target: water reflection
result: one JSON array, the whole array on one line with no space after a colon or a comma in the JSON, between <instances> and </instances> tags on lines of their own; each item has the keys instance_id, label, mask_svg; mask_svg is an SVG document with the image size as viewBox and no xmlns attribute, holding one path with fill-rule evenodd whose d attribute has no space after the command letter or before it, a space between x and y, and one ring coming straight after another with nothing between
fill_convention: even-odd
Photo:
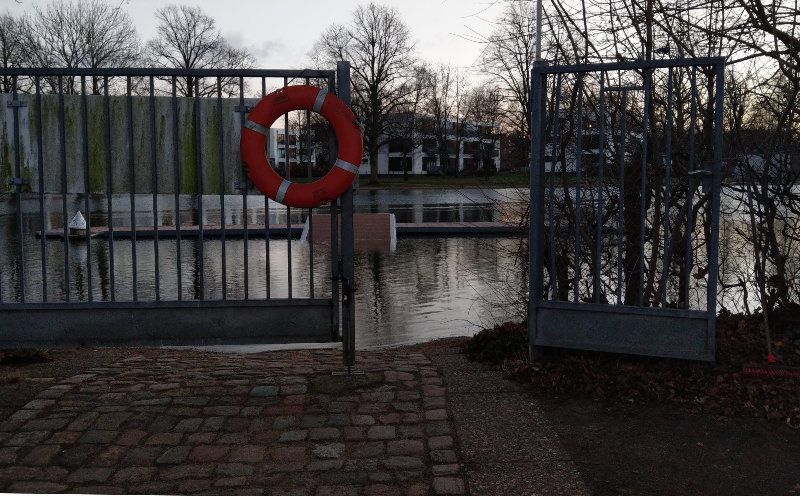
<instances>
[{"instance_id":1,"label":"water reflection","mask_svg":"<svg viewBox=\"0 0 800 496\"><path fill-rule=\"evenodd\" d=\"M230 237L224 243L218 238L151 239L102 238L70 240L40 238L36 232L63 232L65 224L78 209L85 211L86 197L49 195L44 198L44 213L39 212L39 198L33 195L23 198L21 224L17 223L16 204L8 197L0 199L0 225L3 247L0 251L0 302L129 301L220 299L244 299L330 296L330 255L325 249L315 248L312 263L311 248L295 240L263 237L263 231L248 240ZM456 238L442 239L401 238L394 253L356 255L356 291L357 344L362 347L420 341L438 337L467 334L518 313L521 307L506 288L513 286L515 294L524 290L526 281L513 256L518 238ZM157 195L155 206L151 195L115 195L110 199L112 216L108 216L109 200L102 196L90 196L87 219L93 227L113 225L114 229L135 226L214 225L302 223L308 210L286 208L252 195L244 203L242 196L179 196L166 195ZM356 197L355 212L394 212L398 222L489 221L499 219L501 202L516 190L498 190L485 193L477 191L361 191ZM21 258L17 232L22 227Z\"/></svg>"}]
</instances>

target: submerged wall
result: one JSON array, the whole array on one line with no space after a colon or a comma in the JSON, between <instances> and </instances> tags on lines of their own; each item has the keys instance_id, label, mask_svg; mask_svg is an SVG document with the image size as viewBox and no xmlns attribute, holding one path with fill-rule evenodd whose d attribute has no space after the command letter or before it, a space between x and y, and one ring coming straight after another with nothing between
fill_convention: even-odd
<instances>
[{"instance_id":1,"label":"submerged wall","mask_svg":"<svg viewBox=\"0 0 800 496\"><path fill-rule=\"evenodd\" d=\"M24 106L18 107L20 175L27 183L22 190L28 192L61 193L66 182L66 193L85 193L87 184L90 193L106 193L109 184L113 193L153 193L176 193L176 167L179 193L198 194L236 193L235 185L245 178L239 152L242 113L236 111L239 99L153 97L127 96L64 95L63 100L57 95L41 95L41 106L34 95L18 95ZM14 107L9 106L13 95L0 93L0 191L14 191L7 181L15 177ZM245 99L245 105L252 107L258 99ZM155 189L153 178L155 168Z\"/></svg>"}]
</instances>

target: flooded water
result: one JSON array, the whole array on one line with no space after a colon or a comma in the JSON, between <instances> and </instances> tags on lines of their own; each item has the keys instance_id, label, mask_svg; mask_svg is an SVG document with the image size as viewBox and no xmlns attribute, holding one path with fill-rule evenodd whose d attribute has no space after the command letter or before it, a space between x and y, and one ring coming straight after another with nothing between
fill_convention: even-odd
<instances>
[{"instance_id":1,"label":"flooded water","mask_svg":"<svg viewBox=\"0 0 800 496\"><path fill-rule=\"evenodd\" d=\"M109 301L205 299L234 298L270 298L330 296L330 256L327 250L292 239L259 237L257 232L248 241L232 236L223 243L219 238L181 240L140 238L133 247L131 239L73 240L65 251L65 241L55 238L42 242L35 232L64 230L63 197L46 196L44 226L40 220L38 196L23 201L23 285L19 285L18 227L14 213L16 206L10 195L0 201L0 241L5 245L0 252L0 302L67 301ZM472 334L483 327L522 316L522 298L527 292L526 262L517 256L519 237L399 238L394 253L356 253L356 343L359 348L425 341L441 337ZM502 219L508 206L516 203L525 191L507 190L464 190L360 191L355 197L355 212L394 212L397 222L459 222L494 221ZM246 214L241 196L205 196L200 209L194 196L179 197L181 225L201 223L235 225L247 223L286 225L288 214L292 223L301 223L308 211L286 208L271 202L265 206L263 197L248 197ZM157 213L153 215L153 196L136 196L132 217L130 197L122 195L112 197L113 228L175 224L175 197L159 194ZM108 205L105 197L91 197L87 217L93 226L108 226ZM66 198L67 217L86 207L85 197Z\"/></svg>"}]
</instances>

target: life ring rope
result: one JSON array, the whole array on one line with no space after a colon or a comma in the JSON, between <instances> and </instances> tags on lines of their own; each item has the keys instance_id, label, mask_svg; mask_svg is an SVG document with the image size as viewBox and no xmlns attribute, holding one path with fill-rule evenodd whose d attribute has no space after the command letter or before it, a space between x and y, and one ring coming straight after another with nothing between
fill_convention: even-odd
<instances>
[{"instance_id":1,"label":"life ring rope","mask_svg":"<svg viewBox=\"0 0 800 496\"><path fill-rule=\"evenodd\" d=\"M273 200L288 206L313 208L336 198L346 190L359 172L363 150L362 132L352 112L347 105L334 94L318 87L300 85L285 87L264 97L251 111L242 130L240 146L241 155L248 175L258 189ZM269 163L265 151L271 124L281 115L294 110L310 110L322 115L333 128L338 143L338 153L334 164L323 178L307 184L294 183L278 175ZM285 151L289 151L287 135Z\"/></svg>"}]
</instances>

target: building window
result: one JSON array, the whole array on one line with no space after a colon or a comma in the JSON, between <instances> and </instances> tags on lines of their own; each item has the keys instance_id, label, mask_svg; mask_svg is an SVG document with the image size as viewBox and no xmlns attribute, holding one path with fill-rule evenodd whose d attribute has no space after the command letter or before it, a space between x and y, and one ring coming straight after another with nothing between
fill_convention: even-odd
<instances>
[{"instance_id":1,"label":"building window","mask_svg":"<svg viewBox=\"0 0 800 496\"><path fill-rule=\"evenodd\" d=\"M448 140L447 143L447 153L450 155L454 155L456 154L458 150L459 144L457 141L453 140Z\"/></svg>"},{"instance_id":2,"label":"building window","mask_svg":"<svg viewBox=\"0 0 800 496\"><path fill-rule=\"evenodd\" d=\"M474 141L465 141L463 145L463 153L466 155L474 155L478 153L479 149L478 142Z\"/></svg>"},{"instance_id":3,"label":"building window","mask_svg":"<svg viewBox=\"0 0 800 496\"><path fill-rule=\"evenodd\" d=\"M389 143L389 153L411 153L411 140L406 138L393 138Z\"/></svg>"},{"instance_id":4,"label":"building window","mask_svg":"<svg viewBox=\"0 0 800 496\"><path fill-rule=\"evenodd\" d=\"M427 156L422 158L422 170L426 172L434 170L437 170L437 161L436 157L429 157Z\"/></svg>"},{"instance_id":5,"label":"building window","mask_svg":"<svg viewBox=\"0 0 800 496\"><path fill-rule=\"evenodd\" d=\"M411 162L410 157L402 158L404 157L389 157L389 172L404 172L404 163L408 171L411 170Z\"/></svg>"}]
</instances>

